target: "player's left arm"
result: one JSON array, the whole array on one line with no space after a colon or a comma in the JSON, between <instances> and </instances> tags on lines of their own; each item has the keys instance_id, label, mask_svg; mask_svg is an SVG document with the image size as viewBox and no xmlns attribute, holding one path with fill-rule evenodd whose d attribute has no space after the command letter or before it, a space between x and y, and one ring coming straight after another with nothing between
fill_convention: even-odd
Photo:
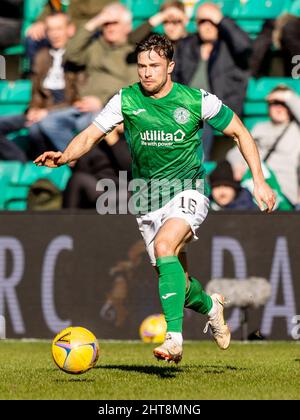
<instances>
[{"instance_id":1,"label":"player's left arm","mask_svg":"<svg viewBox=\"0 0 300 420\"><path fill-rule=\"evenodd\" d=\"M252 173L254 184L253 194L259 206L260 210L264 211L271 212L274 207L276 199L273 191L265 181L263 174L258 150L255 142L251 135L240 119L235 113L226 128L222 130L225 135L234 139L238 146Z\"/></svg>"}]
</instances>

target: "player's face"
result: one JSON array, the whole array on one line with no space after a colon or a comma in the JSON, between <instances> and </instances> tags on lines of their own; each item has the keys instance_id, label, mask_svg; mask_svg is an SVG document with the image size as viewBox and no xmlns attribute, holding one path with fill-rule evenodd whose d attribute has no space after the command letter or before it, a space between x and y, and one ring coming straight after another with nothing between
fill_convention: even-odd
<instances>
[{"instance_id":1,"label":"player's face","mask_svg":"<svg viewBox=\"0 0 300 420\"><path fill-rule=\"evenodd\" d=\"M174 61L169 62L164 56L160 56L159 54L152 50L143 52L138 55L138 61L137 66L138 70L138 74L141 84L145 91L151 94L155 94L161 91L162 89L170 79L174 66Z\"/></svg>"}]
</instances>

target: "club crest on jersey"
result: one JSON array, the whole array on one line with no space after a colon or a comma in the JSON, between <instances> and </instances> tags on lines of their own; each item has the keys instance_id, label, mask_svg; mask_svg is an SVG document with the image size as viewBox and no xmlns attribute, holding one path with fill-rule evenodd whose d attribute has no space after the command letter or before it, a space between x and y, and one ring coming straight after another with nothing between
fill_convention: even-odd
<instances>
[{"instance_id":1,"label":"club crest on jersey","mask_svg":"<svg viewBox=\"0 0 300 420\"><path fill-rule=\"evenodd\" d=\"M190 117L190 112L186 109L182 107L180 107L175 110L173 115L176 122L180 124L185 124L189 121Z\"/></svg>"}]
</instances>

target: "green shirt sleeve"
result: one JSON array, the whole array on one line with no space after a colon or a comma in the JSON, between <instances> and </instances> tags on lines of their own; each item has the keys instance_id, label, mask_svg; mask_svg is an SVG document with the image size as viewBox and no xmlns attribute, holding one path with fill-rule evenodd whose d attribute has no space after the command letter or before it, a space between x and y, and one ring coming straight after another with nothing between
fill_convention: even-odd
<instances>
[{"instance_id":1,"label":"green shirt sleeve","mask_svg":"<svg viewBox=\"0 0 300 420\"><path fill-rule=\"evenodd\" d=\"M234 112L228 107L226 105L222 104L220 110L217 115L216 115L212 118L206 120L208 124L219 131L223 131L229 124L234 116Z\"/></svg>"}]
</instances>

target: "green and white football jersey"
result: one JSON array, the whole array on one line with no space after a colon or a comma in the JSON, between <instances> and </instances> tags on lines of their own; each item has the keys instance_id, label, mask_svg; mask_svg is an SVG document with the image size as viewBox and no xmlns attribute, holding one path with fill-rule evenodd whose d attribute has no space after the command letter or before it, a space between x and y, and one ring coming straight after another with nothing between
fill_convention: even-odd
<instances>
[{"instance_id":1,"label":"green and white football jersey","mask_svg":"<svg viewBox=\"0 0 300 420\"><path fill-rule=\"evenodd\" d=\"M189 189L196 189L205 195L205 173L198 151L201 141L199 131L203 126L203 121L207 122L216 129L222 131L228 126L233 116L233 111L226 106L215 96L201 89L193 89L181 84L174 83L171 91L165 97L156 99L145 94L139 82L131 86L124 88L112 98L93 122L102 132L107 133L119 124L124 121L126 139L132 156L132 169L133 177L136 181L135 195L137 212L144 213L155 210L165 204L178 192Z\"/></svg>"}]
</instances>

